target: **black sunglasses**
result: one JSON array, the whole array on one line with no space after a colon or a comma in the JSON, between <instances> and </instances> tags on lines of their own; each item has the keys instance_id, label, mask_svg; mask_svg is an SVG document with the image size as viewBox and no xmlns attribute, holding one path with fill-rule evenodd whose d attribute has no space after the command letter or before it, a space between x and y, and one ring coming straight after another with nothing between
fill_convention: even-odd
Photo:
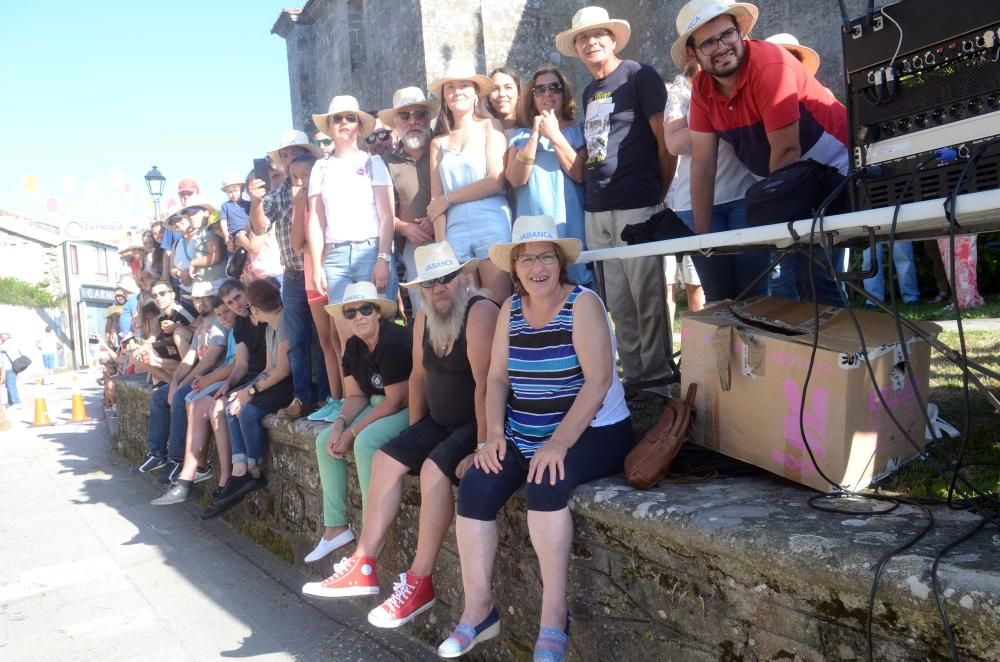
<instances>
[{"instance_id":1,"label":"black sunglasses","mask_svg":"<svg viewBox=\"0 0 1000 662\"><path fill-rule=\"evenodd\" d=\"M388 140L391 136L391 131L387 129L381 129L371 133L365 138L365 142L370 145L373 145L377 142L383 142Z\"/></svg>"},{"instance_id":2,"label":"black sunglasses","mask_svg":"<svg viewBox=\"0 0 1000 662\"><path fill-rule=\"evenodd\" d=\"M346 308L342 309L344 317L348 320L352 320L359 314L365 317L372 315L376 310L380 310L378 307L370 303L365 303L355 308L348 309Z\"/></svg>"},{"instance_id":3,"label":"black sunglasses","mask_svg":"<svg viewBox=\"0 0 1000 662\"><path fill-rule=\"evenodd\" d=\"M322 146L328 146L332 144L333 140L330 138L324 138L322 139L318 139L316 142L317 145Z\"/></svg>"},{"instance_id":4,"label":"black sunglasses","mask_svg":"<svg viewBox=\"0 0 1000 662\"><path fill-rule=\"evenodd\" d=\"M397 117L404 121L408 121L411 116L419 120L427 120L430 116L430 112L427 110L420 109L422 110L408 111L397 111Z\"/></svg>"},{"instance_id":5,"label":"black sunglasses","mask_svg":"<svg viewBox=\"0 0 1000 662\"><path fill-rule=\"evenodd\" d=\"M431 289L438 283L446 285L456 278L459 274L461 270L456 270L456 271L440 277L421 282L419 287L426 289Z\"/></svg>"},{"instance_id":6,"label":"black sunglasses","mask_svg":"<svg viewBox=\"0 0 1000 662\"><path fill-rule=\"evenodd\" d=\"M161 290L163 291L155 292L151 292L151 296L155 298L158 298L166 296L173 293L173 291L171 290Z\"/></svg>"},{"instance_id":7,"label":"black sunglasses","mask_svg":"<svg viewBox=\"0 0 1000 662\"><path fill-rule=\"evenodd\" d=\"M346 114L335 114L331 116L329 121L335 124L345 121L351 124L356 124L359 120L358 115L353 113L348 113Z\"/></svg>"},{"instance_id":8,"label":"black sunglasses","mask_svg":"<svg viewBox=\"0 0 1000 662\"><path fill-rule=\"evenodd\" d=\"M533 87L533 92L534 96L542 96L547 90L555 93L560 93L564 90L562 83L558 82L552 82L547 84L538 84Z\"/></svg>"}]
</instances>

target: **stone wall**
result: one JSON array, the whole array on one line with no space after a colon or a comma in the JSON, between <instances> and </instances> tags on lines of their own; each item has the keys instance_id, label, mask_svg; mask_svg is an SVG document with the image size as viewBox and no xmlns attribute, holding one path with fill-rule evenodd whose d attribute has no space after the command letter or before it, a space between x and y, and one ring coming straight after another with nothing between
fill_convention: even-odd
<instances>
[{"instance_id":1,"label":"stone wall","mask_svg":"<svg viewBox=\"0 0 1000 662\"><path fill-rule=\"evenodd\" d=\"M671 485L637 493L618 476L579 487L571 502L576 528L569 575L573 660L865 660L864 628L866 600L876 559L921 528L922 515L905 505L889 516L870 518L828 514L810 509L805 501L815 493L772 477L725 478L701 485ZM321 501L313 440L318 426L305 422L289 424L270 417L264 420L270 441L266 466L269 484L225 517L233 526L289 563L298 565L321 534ZM936 550L975 524L973 516L937 508L935 529L922 541L889 563L882 580L874 617L876 659L946 659L949 653L930 588L929 567ZM1000 537L989 528L946 557L939 570L947 611L957 636L962 660L996 660L1000 655L1000 574L996 563ZM503 619L503 636L474 650L470 660L528 660L537 629L541 584L519 494L499 516L500 543L495 570L495 598ZM463 605L459 563L453 530L447 535L434 578L439 604L408 627L418 637L438 644L456 622ZM403 507L380 563L384 599L397 575L406 568L416 543L419 497L417 480L409 477L404 486ZM119 453L136 464L145 452L149 389L133 380L118 378ZM361 503L355 483L350 492L352 522L357 526ZM334 558L313 571L329 574Z\"/></svg>"},{"instance_id":2,"label":"stone wall","mask_svg":"<svg viewBox=\"0 0 1000 662\"><path fill-rule=\"evenodd\" d=\"M363 109L387 108L394 90L407 85L425 86L443 72L450 60L472 61L484 73L507 63L526 76L540 66L550 62L562 67L576 85L578 94L591 78L577 59L562 57L554 47L555 34L569 27L574 12L589 3L585 0L404 0L390 2L371 0L309 0L301 11L285 9L272 30L287 42L293 120L298 128L308 129L309 113L324 111L332 95L349 93L358 97ZM753 35L761 39L779 32L790 32L820 53L823 62L818 77L841 97L843 85L839 9L837 0L766 0L759 3L761 14ZM613 17L628 19L634 32L622 56L653 64L668 81L677 73L668 53L676 32L676 15L685 0L606 0L603 4ZM864 14L865 0L846 0L851 18Z\"/></svg>"}]
</instances>

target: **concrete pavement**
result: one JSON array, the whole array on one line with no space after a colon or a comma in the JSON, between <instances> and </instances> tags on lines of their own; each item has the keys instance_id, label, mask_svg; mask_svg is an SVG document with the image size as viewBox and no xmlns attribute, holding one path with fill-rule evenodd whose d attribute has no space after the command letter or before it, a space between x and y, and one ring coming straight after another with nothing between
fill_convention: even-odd
<instances>
[{"instance_id":1,"label":"concrete pavement","mask_svg":"<svg viewBox=\"0 0 1000 662\"><path fill-rule=\"evenodd\" d=\"M398 631L375 630L366 624L370 600L315 603L303 601L297 590L308 578L232 531L223 521L201 522L192 506L153 507L148 502L160 493L159 488L131 470L110 450L103 423L62 424L41 428L29 428L36 393L44 393L52 419L69 420L71 375L61 375L54 386L22 385L23 410L12 414L14 428L0 435L0 660L212 660L220 658L246 658L266 660L437 660L429 646ZM89 415L98 416L100 392L94 386L85 389ZM80 383L94 384L94 376L85 376Z\"/></svg>"}]
</instances>

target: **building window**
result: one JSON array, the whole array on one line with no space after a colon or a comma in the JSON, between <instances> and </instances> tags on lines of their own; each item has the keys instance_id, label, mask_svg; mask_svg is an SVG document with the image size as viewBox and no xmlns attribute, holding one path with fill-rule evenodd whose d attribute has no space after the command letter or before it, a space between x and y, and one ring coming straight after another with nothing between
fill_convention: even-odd
<instances>
[{"instance_id":1,"label":"building window","mask_svg":"<svg viewBox=\"0 0 1000 662\"><path fill-rule=\"evenodd\" d=\"M71 245L69 249L70 272L74 275L79 275L79 269L77 248L75 245Z\"/></svg>"},{"instance_id":2,"label":"building window","mask_svg":"<svg viewBox=\"0 0 1000 662\"><path fill-rule=\"evenodd\" d=\"M108 262L107 249L103 248L97 248L97 258L95 270L95 274L99 280L107 281L109 273Z\"/></svg>"},{"instance_id":3,"label":"building window","mask_svg":"<svg viewBox=\"0 0 1000 662\"><path fill-rule=\"evenodd\" d=\"M359 72L365 61L365 45L363 28L364 20L364 0L348 0L348 29L350 57L352 72Z\"/></svg>"}]
</instances>

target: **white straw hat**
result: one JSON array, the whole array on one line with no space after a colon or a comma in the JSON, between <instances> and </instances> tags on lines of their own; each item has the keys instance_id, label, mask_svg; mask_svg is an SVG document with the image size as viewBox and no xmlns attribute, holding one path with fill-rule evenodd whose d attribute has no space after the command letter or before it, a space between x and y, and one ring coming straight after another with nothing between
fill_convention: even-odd
<instances>
[{"instance_id":1,"label":"white straw hat","mask_svg":"<svg viewBox=\"0 0 1000 662\"><path fill-rule=\"evenodd\" d=\"M234 185L244 185L244 178L239 173L229 172L223 175L220 190L224 192L227 187Z\"/></svg>"},{"instance_id":2,"label":"white straw hat","mask_svg":"<svg viewBox=\"0 0 1000 662\"><path fill-rule=\"evenodd\" d=\"M727 0L691 0L679 10L676 22L676 27L678 35L671 48L671 56L675 64L682 71L687 60L686 45L687 40L697 29L721 15L726 14L732 15L736 20L743 38L747 37L757 21L758 13L758 7L752 4Z\"/></svg>"},{"instance_id":3,"label":"white straw hat","mask_svg":"<svg viewBox=\"0 0 1000 662\"><path fill-rule=\"evenodd\" d=\"M180 211L181 215L194 208L203 208L211 213L213 212L217 213L218 211L216 207L204 197L200 195L194 195L189 199L187 203Z\"/></svg>"},{"instance_id":4,"label":"white straw hat","mask_svg":"<svg viewBox=\"0 0 1000 662\"><path fill-rule=\"evenodd\" d=\"M375 118L369 114L361 111L357 99L350 95L340 95L332 97L326 114L312 114L313 122L318 130L333 137L333 130L329 128L328 123L331 116L335 114L342 114L353 113L359 117L359 137L364 138L375 128Z\"/></svg>"},{"instance_id":5,"label":"white straw hat","mask_svg":"<svg viewBox=\"0 0 1000 662\"><path fill-rule=\"evenodd\" d=\"M474 258L463 263L459 261L450 243L446 241L417 246L414 252L414 260L416 264L417 276L414 280L400 284L404 287L410 288L419 286L420 283L432 280L452 273L459 270L470 271L476 267L481 260Z\"/></svg>"},{"instance_id":6,"label":"white straw hat","mask_svg":"<svg viewBox=\"0 0 1000 662\"><path fill-rule=\"evenodd\" d=\"M392 103L392 107L378 112L378 118L386 127L391 128L395 127L396 111L404 108L414 106L420 106L426 108L433 116L438 110L438 104L433 101L427 100L422 90L416 87L407 87L396 90L393 96Z\"/></svg>"},{"instance_id":7,"label":"white straw hat","mask_svg":"<svg viewBox=\"0 0 1000 662\"><path fill-rule=\"evenodd\" d=\"M582 242L575 238L560 238L554 221L550 216L544 215L536 216L521 216L516 219L513 225L511 242L494 244L489 251L489 257L496 267L509 272L511 268L511 254L514 248L521 244L532 242L549 242L558 245L566 260L567 264L573 264L579 256L582 249Z\"/></svg>"},{"instance_id":8,"label":"white straw hat","mask_svg":"<svg viewBox=\"0 0 1000 662\"><path fill-rule=\"evenodd\" d=\"M448 64L444 74L432 81L428 88L429 93L438 99L442 99L442 88L448 81L470 81L476 85L480 96L488 95L493 86L492 80L487 76L476 73L475 66L469 62L453 62Z\"/></svg>"},{"instance_id":9,"label":"white straw hat","mask_svg":"<svg viewBox=\"0 0 1000 662\"><path fill-rule=\"evenodd\" d=\"M323 306L327 313L333 317L343 318L342 307L350 303L361 303L368 302L378 306L384 319L390 320L395 317L397 309L396 303L379 295L374 284L367 281L363 281L350 284L346 287L341 303Z\"/></svg>"},{"instance_id":10,"label":"white straw hat","mask_svg":"<svg viewBox=\"0 0 1000 662\"><path fill-rule=\"evenodd\" d=\"M191 293L182 295L183 297L191 299L215 296L218 292L211 281L194 281L191 286Z\"/></svg>"},{"instance_id":11,"label":"white straw hat","mask_svg":"<svg viewBox=\"0 0 1000 662\"><path fill-rule=\"evenodd\" d=\"M616 43L615 53L621 51L629 41L631 30L628 21L617 19L611 19L606 9L597 6L583 7L575 13L572 19L571 28L558 34L556 38L556 48L563 55L569 57L577 57L574 44L576 36L582 32L593 29L604 28L611 32Z\"/></svg>"},{"instance_id":12,"label":"white straw hat","mask_svg":"<svg viewBox=\"0 0 1000 662\"><path fill-rule=\"evenodd\" d=\"M267 152L272 164L277 165L281 164L279 153L282 148L295 146L304 148L310 153L319 158L323 157L322 151L315 145L310 142L308 136L302 131L292 129L282 133L278 147Z\"/></svg>"},{"instance_id":13,"label":"white straw hat","mask_svg":"<svg viewBox=\"0 0 1000 662\"><path fill-rule=\"evenodd\" d=\"M796 37L788 33L777 33L764 40L781 46L797 57L809 73L815 76L820 66L820 56L814 49L801 45Z\"/></svg>"},{"instance_id":14,"label":"white straw hat","mask_svg":"<svg viewBox=\"0 0 1000 662\"><path fill-rule=\"evenodd\" d=\"M138 292L139 289L133 276L129 274L127 274L120 277L116 287L125 291L126 293L131 294Z\"/></svg>"}]
</instances>

